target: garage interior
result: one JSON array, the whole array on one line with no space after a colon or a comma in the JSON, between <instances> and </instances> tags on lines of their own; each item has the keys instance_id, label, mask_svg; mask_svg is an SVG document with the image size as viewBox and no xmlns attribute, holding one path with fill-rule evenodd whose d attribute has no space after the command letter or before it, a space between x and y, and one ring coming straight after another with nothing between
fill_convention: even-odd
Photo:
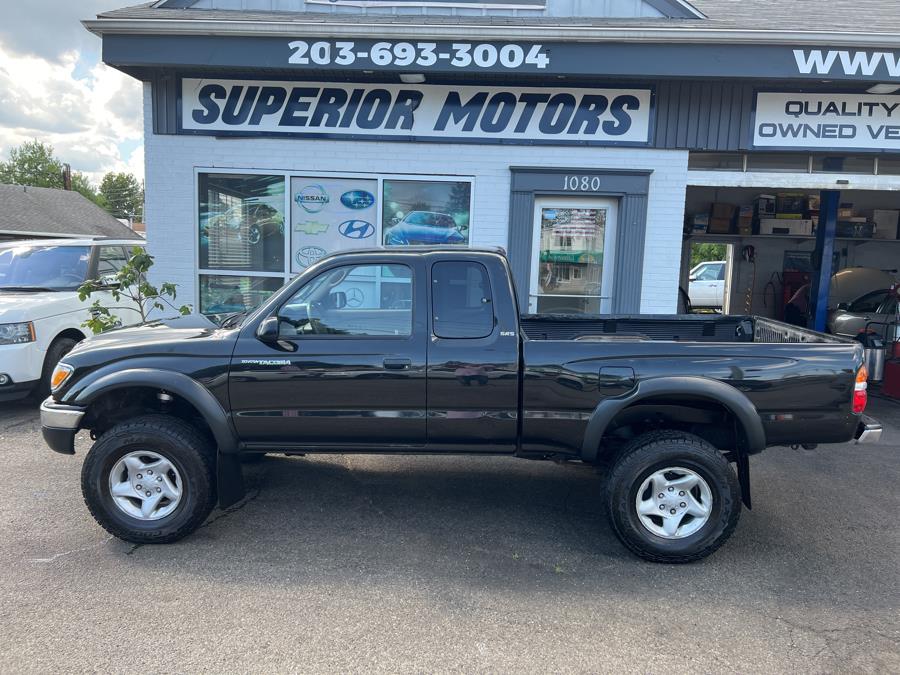
<instances>
[{"instance_id":1,"label":"garage interior","mask_svg":"<svg viewBox=\"0 0 900 675\"><path fill-rule=\"evenodd\" d=\"M719 255L725 261L723 303L719 311L728 314L755 314L784 321L786 304L800 287L819 276L814 254L817 245L828 245L833 252L829 277L842 270L859 267L881 270L895 279L900 278L900 241L897 222L900 218L900 176L877 177L878 162L869 157L835 158L804 155L770 157L765 172L755 171L754 154L720 156L707 152L692 158L690 168L703 170L691 173L686 195L686 214L680 285L687 292L691 287L690 274L699 257L690 255L702 244L721 244L719 248L703 247L706 260ZM832 232L827 231L824 212L829 192L836 211ZM833 298L827 287L822 294L829 310L852 298ZM860 189L859 183L896 183L893 189ZM872 174L841 174L834 169L843 166L856 172L868 167ZM881 166L893 171L894 163L882 160ZM809 316L808 326L816 327L816 316ZM817 168L829 169L829 175L817 175ZM785 176L777 176L776 166L784 167Z\"/></svg>"}]
</instances>

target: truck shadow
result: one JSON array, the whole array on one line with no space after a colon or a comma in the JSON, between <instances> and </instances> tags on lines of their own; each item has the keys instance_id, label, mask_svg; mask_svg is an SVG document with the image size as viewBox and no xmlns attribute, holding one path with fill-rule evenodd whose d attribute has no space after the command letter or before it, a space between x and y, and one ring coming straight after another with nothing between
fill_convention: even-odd
<instances>
[{"instance_id":1,"label":"truck shadow","mask_svg":"<svg viewBox=\"0 0 900 675\"><path fill-rule=\"evenodd\" d=\"M846 552L864 549L872 534L859 528L860 512L871 507L865 502L848 506L847 520L832 524L843 543L821 535L801 493L796 493L797 473L812 475L834 463L847 461L844 446L810 456L776 452L756 463L759 502L756 510L743 512L738 529L722 549L700 563L678 566L649 564L632 555L617 539L607 522L602 479L591 467L536 462L500 457L407 457L363 456L271 457L246 469L248 496L233 508L215 512L201 529L177 544L131 548L129 559L140 574L172 573L254 587L262 580L289 593L300 587L341 587L345 593L365 593L384 587L454 596L487 589L513 594L627 598L636 593L663 603L675 598L688 604L700 596L730 605L768 600L829 603L848 588L869 589L873 578L891 579L889 542L882 553L863 558ZM875 590L863 592L873 608L885 604L885 597Z\"/></svg>"},{"instance_id":2,"label":"truck shadow","mask_svg":"<svg viewBox=\"0 0 900 675\"><path fill-rule=\"evenodd\" d=\"M351 455L309 458L270 457L245 469L248 497L232 508L215 512L200 530L179 543L165 547L139 547L132 558L146 566L175 564L202 576L228 574L230 581L256 583L261 569L289 584L331 577L403 582L406 578L436 577L452 584L502 586L511 590L543 583L583 583L585 576L654 576L663 567L643 563L624 548L607 525L602 479L593 468L576 464L563 466L501 457L364 457Z\"/></svg>"}]
</instances>

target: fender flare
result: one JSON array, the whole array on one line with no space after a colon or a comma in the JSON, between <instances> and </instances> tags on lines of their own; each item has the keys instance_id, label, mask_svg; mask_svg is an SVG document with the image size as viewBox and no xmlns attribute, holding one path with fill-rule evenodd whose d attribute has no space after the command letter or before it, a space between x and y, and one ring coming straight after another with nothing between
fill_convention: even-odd
<instances>
[{"instance_id":1,"label":"fender flare","mask_svg":"<svg viewBox=\"0 0 900 675\"><path fill-rule=\"evenodd\" d=\"M197 381L179 372L149 368L135 368L110 372L97 371L94 377L80 383L79 389L62 398L64 403L86 407L100 396L116 390L138 387L147 387L166 390L183 398L196 408L209 427L217 445L217 490L219 506L224 508L238 502L244 495L244 489L240 455L240 445L227 414L213 394Z\"/></svg>"},{"instance_id":2,"label":"fender flare","mask_svg":"<svg viewBox=\"0 0 900 675\"><path fill-rule=\"evenodd\" d=\"M754 405L745 395L733 386L709 378L687 376L683 377L661 377L644 380L623 397L605 399L598 404L588 421L581 452L582 458L587 461L594 461L600 452L602 438L613 419L624 409L651 397L681 395L710 400L723 406L734 415L743 429L747 446L737 448L739 455L757 454L766 447L766 439L762 421Z\"/></svg>"},{"instance_id":3,"label":"fender flare","mask_svg":"<svg viewBox=\"0 0 900 675\"><path fill-rule=\"evenodd\" d=\"M134 368L101 375L85 383L83 381L79 390L71 400L64 396L64 403L87 407L100 396L116 390L140 387L146 387L166 390L183 398L197 409L208 425L222 454L235 454L238 450L238 443L225 411L212 393L195 380L186 375L173 371L148 368Z\"/></svg>"}]
</instances>

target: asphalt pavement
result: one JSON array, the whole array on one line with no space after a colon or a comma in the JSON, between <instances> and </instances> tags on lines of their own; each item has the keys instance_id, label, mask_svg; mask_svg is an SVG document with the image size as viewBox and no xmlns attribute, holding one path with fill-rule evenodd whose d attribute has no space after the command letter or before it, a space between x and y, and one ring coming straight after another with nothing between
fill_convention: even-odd
<instances>
[{"instance_id":1,"label":"asphalt pavement","mask_svg":"<svg viewBox=\"0 0 900 675\"><path fill-rule=\"evenodd\" d=\"M900 672L900 404L876 400L869 411L886 422L886 438L878 445L825 446L813 451L773 448L753 460L754 510L744 512L733 538L710 559L686 567L651 564L632 557L610 531L599 496L602 482L590 468L503 458L451 457L271 457L246 469L249 495L227 512L216 511L197 533L177 544L138 547L110 538L91 518L80 497L79 472L91 439L79 437L76 457L57 456L44 446L33 405L0 405L0 671L288 672L511 672Z\"/></svg>"}]
</instances>

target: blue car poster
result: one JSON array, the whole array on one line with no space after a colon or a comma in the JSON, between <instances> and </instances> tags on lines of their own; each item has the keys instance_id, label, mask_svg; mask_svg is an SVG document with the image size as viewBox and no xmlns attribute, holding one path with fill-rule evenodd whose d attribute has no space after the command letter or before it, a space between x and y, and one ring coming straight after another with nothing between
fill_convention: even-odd
<instances>
[{"instance_id":1,"label":"blue car poster","mask_svg":"<svg viewBox=\"0 0 900 675\"><path fill-rule=\"evenodd\" d=\"M471 215L471 186L470 182L393 180L385 179L383 183L384 196L382 206L383 243L387 246L420 245L468 245Z\"/></svg>"},{"instance_id":2,"label":"blue car poster","mask_svg":"<svg viewBox=\"0 0 900 675\"><path fill-rule=\"evenodd\" d=\"M378 207L377 192L377 180L366 179L309 177L292 177L291 182L291 230L292 272L299 273L328 254L356 248L378 247L377 224Z\"/></svg>"}]
</instances>

